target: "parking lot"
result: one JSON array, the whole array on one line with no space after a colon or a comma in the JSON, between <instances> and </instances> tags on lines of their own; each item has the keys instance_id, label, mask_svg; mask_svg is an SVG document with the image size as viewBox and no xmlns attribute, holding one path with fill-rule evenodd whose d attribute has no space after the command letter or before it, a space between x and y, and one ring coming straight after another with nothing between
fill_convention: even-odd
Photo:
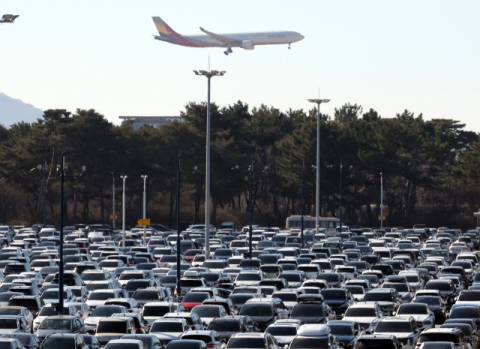
<instances>
[{"instance_id":1,"label":"parking lot","mask_svg":"<svg viewBox=\"0 0 480 349\"><path fill-rule=\"evenodd\" d=\"M480 231L425 227L376 229L355 227L345 227L333 229L285 230L275 227L237 227L227 224L220 229L210 225L209 255L206 259L205 225L193 225L179 235L174 231L137 227L123 233L103 224L80 224L63 228L63 241L55 227L0 226L2 241L0 264L3 271L0 289L0 349L99 349L160 349L247 348L284 349L323 348L340 349L417 348L447 348L478 349L478 327L480 323L480 275L477 271Z\"/></svg>"}]
</instances>

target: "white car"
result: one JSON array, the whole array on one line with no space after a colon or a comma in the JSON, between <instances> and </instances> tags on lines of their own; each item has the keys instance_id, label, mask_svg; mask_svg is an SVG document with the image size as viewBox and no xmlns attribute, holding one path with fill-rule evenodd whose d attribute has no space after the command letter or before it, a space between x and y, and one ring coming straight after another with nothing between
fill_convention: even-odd
<instances>
[{"instance_id":1,"label":"white car","mask_svg":"<svg viewBox=\"0 0 480 349\"><path fill-rule=\"evenodd\" d=\"M359 302L349 307L346 311L345 315L342 320L350 321L354 321L358 322L361 328L367 331L373 331L376 327L379 321L383 318L383 314L381 310L377 303L371 303Z\"/></svg>"},{"instance_id":2,"label":"white car","mask_svg":"<svg viewBox=\"0 0 480 349\"><path fill-rule=\"evenodd\" d=\"M47 304L41 309L38 316L34 319L33 324L33 331L35 332L38 328L43 320L47 317L50 316L54 316L58 314L58 313L54 308L52 304ZM75 306L67 304L65 304L64 307L64 315L73 315L77 316L79 315L77 310Z\"/></svg>"},{"instance_id":3,"label":"white car","mask_svg":"<svg viewBox=\"0 0 480 349\"><path fill-rule=\"evenodd\" d=\"M435 328L435 315L430 309L428 305L423 303L410 303L408 304L402 304L397 311L397 315L403 317L413 317L417 324L418 328L422 330L430 328Z\"/></svg>"},{"instance_id":4,"label":"white car","mask_svg":"<svg viewBox=\"0 0 480 349\"><path fill-rule=\"evenodd\" d=\"M59 288L47 288L42 294L40 298L44 301L45 304L56 303L60 302L59 301ZM65 288L63 294L65 304L66 303L70 302L74 302L76 301L76 297L69 288Z\"/></svg>"},{"instance_id":5,"label":"white car","mask_svg":"<svg viewBox=\"0 0 480 349\"><path fill-rule=\"evenodd\" d=\"M160 341L167 342L180 339L185 332L189 330L189 326L186 320L182 318L160 318L155 321L152 325L149 333L155 335Z\"/></svg>"},{"instance_id":6,"label":"white car","mask_svg":"<svg viewBox=\"0 0 480 349\"><path fill-rule=\"evenodd\" d=\"M470 249L466 244L465 242L456 242L452 243L449 249L450 253L454 254L458 254L464 252L469 252L470 250Z\"/></svg>"}]
</instances>

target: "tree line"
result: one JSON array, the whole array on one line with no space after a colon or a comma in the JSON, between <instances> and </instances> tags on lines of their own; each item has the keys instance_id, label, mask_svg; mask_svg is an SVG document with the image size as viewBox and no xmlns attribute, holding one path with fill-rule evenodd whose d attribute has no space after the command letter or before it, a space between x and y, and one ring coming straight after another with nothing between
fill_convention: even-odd
<instances>
[{"instance_id":1,"label":"tree line","mask_svg":"<svg viewBox=\"0 0 480 349\"><path fill-rule=\"evenodd\" d=\"M152 221L174 227L176 220L176 180L178 159L181 159L181 220L186 223L204 223L205 145L207 108L205 103L188 103L181 113L184 122L175 121L158 129L145 125L135 132L130 122L117 127L95 110L78 110L74 113L61 109L47 110L36 123L17 123L8 128L0 126L0 221L6 224L30 224L43 222L43 176L36 166L47 163L47 224L59 224L60 185L57 169L64 152L69 175L86 165L85 176L65 179L65 223L111 223L113 181L115 177L116 213L120 218L122 185L120 175L126 175L126 225L133 226L142 216L143 175L148 175L147 190L147 215ZM480 145L477 133L465 131L465 125L452 119L433 119L429 121L407 110L391 118L383 118L373 109L366 111L359 105L346 104L334 112L333 116L321 114L321 216L339 216L340 162L343 166L342 210L344 221L351 225L378 226L381 171L384 179L384 213L387 226L410 226L415 223L466 228L474 225L473 212L479 210L480 168ZM253 198L254 222L259 225L284 227L287 216L300 213L300 174L304 163L304 213L315 214L316 117L317 109L281 111L264 105L251 109L244 102L239 101L226 107L211 106L211 222L234 221L240 226L247 223L249 207L249 165L253 161Z\"/></svg>"}]
</instances>

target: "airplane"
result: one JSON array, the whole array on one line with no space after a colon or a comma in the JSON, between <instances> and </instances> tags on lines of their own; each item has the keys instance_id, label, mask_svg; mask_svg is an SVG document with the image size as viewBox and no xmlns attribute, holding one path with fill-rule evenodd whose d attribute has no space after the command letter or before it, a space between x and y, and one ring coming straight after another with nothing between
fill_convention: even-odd
<instances>
[{"instance_id":1,"label":"airplane","mask_svg":"<svg viewBox=\"0 0 480 349\"><path fill-rule=\"evenodd\" d=\"M15 19L19 17L19 15L15 15L7 14L5 16L4 14L0 20L0 24L7 23L12 23L16 20Z\"/></svg>"},{"instance_id":2,"label":"airplane","mask_svg":"<svg viewBox=\"0 0 480 349\"><path fill-rule=\"evenodd\" d=\"M208 31L201 27L200 30L208 35L197 35L185 36L177 33L159 17L152 17L160 36L153 36L157 40L164 41L173 44L184 46L201 48L208 47L224 47L228 49L223 53L226 55L233 52L231 47L238 47L247 50L253 50L255 46L260 45L289 44L289 50L291 43L297 42L303 40L304 36L296 32L290 31L259 32L245 33L218 34Z\"/></svg>"}]
</instances>

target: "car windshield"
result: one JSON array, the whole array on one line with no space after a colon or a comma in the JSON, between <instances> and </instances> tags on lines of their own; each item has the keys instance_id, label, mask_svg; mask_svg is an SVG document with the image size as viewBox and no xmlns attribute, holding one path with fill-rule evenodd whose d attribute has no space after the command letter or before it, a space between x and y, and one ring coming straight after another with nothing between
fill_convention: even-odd
<instances>
[{"instance_id":1,"label":"car windshield","mask_svg":"<svg viewBox=\"0 0 480 349\"><path fill-rule=\"evenodd\" d=\"M16 329L18 328L16 319L0 319L0 329Z\"/></svg>"},{"instance_id":2,"label":"car windshield","mask_svg":"<svg viewBox=\"0 0 480 349\"><path fill-rule=\"evenodd\" d=\"M272 296L272 298L278 298L285 302L296 302L297 300L297 294L295 293L273 293Z\"/></svg>"},{"instance_id":3,"label":"car windshield","mask_svg":"<svg viewBox=\"0 0 480 349\"><path fill-rule=\"evenodd\" d=\"M139 345L134 343L126 343L122 342L124 343L108 343L105 347L105 349L139 349Z\"/></svg>"},{"instance_id":4,"label":"car windshield","mask_svg":"<svg viewBox=\"0 0 480 349\"><path fill-rule=\"evenodd\" d=\"M199 307L197 306L192 311L192 313L194 313L198 314L201 318L205 317L209 318L213 318L220 317L220 309L217 307L203 306Z\"/></svg>"},{"instance_id":5,"label":"car windshield","mask_svg":"<svg viewBox=\"0 0 480 349\"><path fill-rule=\"evenodd\" d=\"M350 292L352 294L365 294L365 290L363 286L345 286L344 288Z\"/></svg>"},{"instance_id":6,"label":"car windshield","mask_svg":"<svg viewBox=\"0 0 480 349\"><path fill-rule=\"evenodd\" d=\"M382 288L393 288L397 290L397 292L409 292L408 284L404 283L384 283L382 286Z\"/></svg>"},{"instance_id":7,"label":"car windshield","mask_svg":"<svg viewBox=\"0 0 480 349\"><path fill-rule=\"evenodd\" d=\"M144 277L143 273L122 273L119 278L119 280L124 280L139 279L143 279Z\"/></svg>"},{"instance_id":8,"label":"car windshield","mask_svg":"<svg viewBox=\"0 0 480 349\"><path fill-rule=\"evenodd\" d=\"M415 283L420 282L418 276L416 275L404 275L408 282L411 283Z\"/></svg>"},{"instance_id":9,"label":"car windshield","mask_svg":"<svg viewBox=\"0 0 480 349\"><path fill-rule=\"evenodd\" d=\"M374 308L370 308L348 308L346 311L345 316L348 317L376 317L377 315Z\"/></svg>"},{"instance_id":10,"label":"car windshield","mask_svg":"<svg viewBox=\"0 0 480 349\"><path fill-rule=\"evenodd\" d=\"M350 336L354 334L353 331L353 327L350 325L341 325L333 324L329 323L328 325L330 328L332 334L338 336Z\"/></svg>"},{"instance_id":11,"label":"car windshield","mask_svg":"<svg viewBox=\"0 0 480 349\"><path fill-rule=\"evenodd\" d=\"M260 274L254 273L240 273L237 278L236 281L261 281L261 279Z\"/></svg>"},{"instance_id":12,"label":"car windshield","mask_svg":"<svg viewBox=\"0 0 480 349\"><path fill-rule=\"evenodd\" d=\"M43 292L41 298L44 299L49 299L53 298L54 299L58 299L59 297L59 290L47 290ZM64 291L64 298L68 298L67 293L68 292Z\"/></svg>"},{"instance_id":13,"label":"car windshield","mask_svg":"<svg viewBox=\"0 0 480 349\"><path fill-rule=\"evenodd\" d=\"M248 294L234 294L229 297L235 305L241 305L247 302L249 299L254 298L254 295Z\"/></svg>"},{"instance_id":14,"label":"car windshield","mask_svg":"<svg viewBox=\"0 0 480 349\"><path fill-rule=\"evenodd\" d=\"M209 293L205 292L188 292L183 298L182 302L186 302L187 303L191 302L196 303L202 303L204 300L209 298Z\"/></svg>"},{"instance_id":15,"label":"car windshield","mask_svg":"<svg viewBox=\"0 0 480 349\"><path fill-rule=\"evenodd\" d=\"M432 283L430 282L426 285L425 289L430 290L449 291L451 290L451 286L449 283L443 282L436 282Z\"/></svg>"},{"instance_id":16,"label":"car windshield","mask_svg":"<svg viewBox=\"0 0 480 349\"><path fill-rule=\"evenodd\" d=\"M143 316L156 317L163 317L166 313L170 312L170 310L168 306L144 306L143 311Z\"/></svg>"},{"instance_id":17,"label":"car windshield","mask_svg":"<svg viewBox=\"0 0 480 349\"><path fill-rule=\"evenodd\" d=\"M81 279L84 281L100 281L105 280L105 274L103 273L82 273L81 275Z\"/></svg>"},{"instance_id":18,"label":"car windshield","mask_svg":"<svg viewBox=\"0 0 480 349\"><path fill-rule=\"evenodd\" d=\"M457 307L459 308L454 308L450 310L449 318L453 319L454 318L479 318L480 316L480 308L476 307Z\"/></svg>"},{"instance_id":19,"label":"car windshield","mask_svg":"<svg viewBox=\"0 0 480 349\"><path fill-rule=\"evenodd\" d=\"M21 315L22 308L4 308L0 307L0 315Z\"/></svg>"},{"instance_id":20,"label":"car windshield","mask_svg":"<svg viewBox=\"0 0 480 349\"><path fill-rule=\"evenodd\" d=\"M323 337L298 337L294 338L289 348L294 349L298 349L309 348L307 349L328 348L329 346L329 338L330 337L327 336Z\"/></svg>"},{"instance_id":21,"label":"car windshield","mask_svg":"<svg viewBox=\"0 0 480 349\"><path fill-rule=\"evenodd\" d=\"M242 308L240 313L241 315L258 316L262 317L265 316L274 316L272 307L268 304L265 305L256 303L258 304L245 304Z\"/></svg>"},{"instance_id":22,"label":"car windshield","mask_svg":"<svg viewBox=\"0 0 480 349\"><path fill-rule=\"evenodd\" d=\"M369 301L369 302L373 301L388 302L393 302L392 295L390 292L367 292L364 298L364 301Z\"/></svg>"},{"instance_id":23,"label":"car windshield","mask_svg":"<svg viewBox=\"0 0 480 349\"><path fill-rule=\"evenodd\" d=\"M66 349L75 348L75 339L73 338L57 337L49 337L51 338L46 338L42 344L42 349Z\"/></svg>"},{"instance_id":24,"label":"car windshield","mask_svg":"<svg viewBox=\"0 0 480 349\"><path fill-rule=\"evenodd\" d=\"M54 307L50 306L46 306L42 308L38 315L39 316L54 316L58 314L58 310L57 312ZM69 314L70 312L68 307L64 307L64 314ZM0 310L0 315L1 313L1 308Z\"/></svg>"},{"instance_id":25,"label":"car windshield","mask_svg":"<svg viewBox=\"0 0 480 349\"><path fill-rule=\"evenodd\" d=\"M206 261L208 262L204 262L202 266L211 269L221 269L225 268L225 262L223 261Z\"/></svg>"},{"instance_id":26,"label":"car windshield","mask_svg":"<svg viewBox=\"0 0 480 349\"><path fill-rule=\"evenodd\" d=\"M95 292L90 295L89 300L106 300L109 298L114 298L115 296L114 292Z\"/></svg>"},{"instance_id":27,"label":"car windshield","mask_svg":"<svg viewBox=\"0 0 480 349\"><path fill-rule=\"evenodd\" d=\"M223 320L219 321L211 321L208 327L208 330L213 330L219 332L223 332L221 331L228 332L240 332L241 330L239 321L234 321Z\"/></svg>"},{"instance_id":28,"label":"car windshield","mask_svg":"<svg viewBox=\"0 0 480 349\"><path fill-rule=\"evenodd\" d=\"M458 300L461 301L480 301L480 292L462 292L460 295Z\"/></svg>"},{"instance_id":29,"label":"car windshield","mask_svg":"<svg viewBox=\"0 0 480 349\"><path fill-rule=\"evenodd\" d=\"M244 349L248 349L265 348L266 346L263 338L254 337L256 338L233 337L235 338L231 338L228 342L227 348Z\"/></svg>"},{"instance_id":30,"label":"car windshield","mask_svg":"<svg viewBox=\"0 0 480 349\"><path fill-rule=\"evenodd\" d=\"M379 332L413 332L413 330L409 321L380 321L375 329L375 333Z\"/></svg>"},{"instance_id":31,"label":"car windshield","mask_svg":"<svg viewBox=\"0 0 480 349\"><path fill-rule=\"evenodd\" d=\"M296 306L292 309L292 311L291 316L296 317L320 317L324 316L324 307L319 304L300 304Z\"/></svg>"},{"instance_id":32,"label":"car windshield","mask_svg":"<svg viewBox=\"0 0 480 349\"><path fill-rule=\"evenodd\" d=\"M97 327L97 333L127 333L127 322L119 321L110 321L106 320L108 321L100 321Z\"/></svg>"},{"instance_id":33,"label":"car windshield","mask_svg":"<svg viewBox=\"0 0 480 349\"><path fill-rule=\"evenodd\" d=\"M392 340L383 340L375 339L371 340L365 339L363 340L361 339L356 342L354 349L397 349L397 348Z\"/></svg>"},{"instance_id":34,"label":"car windshield","mask_svg":"<svg viewBox=\"0 0 480 349\"><path fill-rule=\"evenodd\" d=\"M294 336L297 334L297 330L295 326L275 326L267 328L266 332L269 333L274 336Z\"/></svg>"},{"instance_id":35,"label":"car windshield","mask_svg":"<svg viewBox=\"0 0 480 349\"><path fill-rule=\"evenodd\" d=\"M440 298L438 297L422 297L424 296L416 298L415 303L421 303L434 306L437 306L441 304L440 302Z\"/></svg>"},{"instance_id":36,"label":"car windshield","mask_svg":"<svg viewBox=\"0 0 480 349\"><path fill-rule=\"evenodd\" d=\"M418 341L418 343L429 342L448 342L457 343L458 341L457 336L454 334L442 333L425 333L423 334L422 334Z\"/></svg>"},{"instance_id":37,"label":"car windshield","mask_svg":"<svg viewBox=\"0 0 480 349\"><path fill-rule=\"evenodd\" d=\"M346 300L346 292L343 290L325 289L321 291L321 293L324 297L325 300Z\"/></svg>"},{"instance_id":38,"label":"car windshield","mask_svg":"<svg viewBox=\"0 0 480 349\"><path fill-rule=\"evenodd\" d=\"M183 324L180 322L155 322L152 326L150 332L156 332L160 333L169 332L178 332L183 333L184 331Z\"/></svg>"},{"instance_id":39,"label":"car windshield","mask_svg":"<svg viewBox=\"0 0 480 349\"><path fill-rule=\"evenodd\" d=\"M429 314L429 309L425 305L409 304L402 304L398 312L399 315L405 314L420 315L425 314Z\"/></svg>"},{"instance_id":40,"label":"car windshield","mask_svg":"<svg viewBox=\"0 0 480 349\"><path fill-rule=\"evenodd\" d=\"M159 292L156 290L140 290L136 292L133 298L136 300L152 300L150 301L161 300Z\"/></svg>"},{"instance_id":41,"label":"car windshield","mask_svg":"<svg viewBox=\"0 0 480 349\"><path fill-rule=\"evenodd\" d=\"M47 329L66 330L70 330L72 321L69 319L52 319L46 318L48 319L43 320L39 327L39 329Z\"/></svg>"},{"instance_id":42,"label":"car windshield","mask_svg":"<svg viewBox=\"0 0 480 349\"><path fill-rule=\"evenodd\" d=\"M328 282L338 282L340 277L339 275L335 274L331 273L333 274L319 274L316 279L320 279L325 280Z\"/></svg>"},{"instance_id":43,"label":"car windshield","mask_svg":"<svg viewBox=\"0 0 480 349\"><path fill-rule=\"evenodd\" d=\"M122 313L123 311L123 307L117 306L100 306L96 308L95 309L90 316L95 317L110 317L112 314L117 313Z\"/></svg>"},{"instance_id":44,"label":"car windshield","mask_svg":"<svg viewBox=\"0 0 480 349\"><path fill-rule=\"evenodd\" d=\"M451 349L455 348L454 344L449 342L427 342L423 344L423 349Z\"/></svg>"}]
</instances>

